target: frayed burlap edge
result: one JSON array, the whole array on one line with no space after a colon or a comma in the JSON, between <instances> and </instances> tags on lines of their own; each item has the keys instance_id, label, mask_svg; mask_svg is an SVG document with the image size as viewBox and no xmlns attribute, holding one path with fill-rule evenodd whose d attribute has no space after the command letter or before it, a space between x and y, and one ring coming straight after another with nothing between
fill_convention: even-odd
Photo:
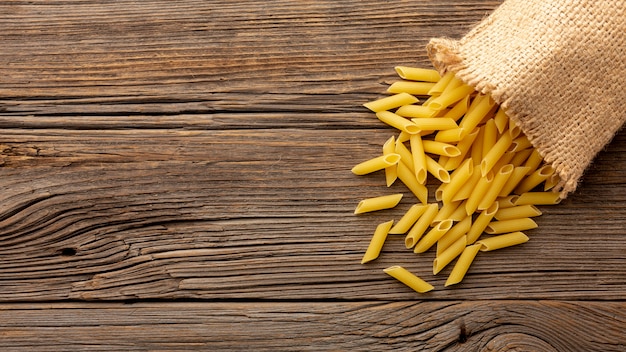
<instances>
[{"instance_id":1,"label":"frayed burlap edge","mask_svg":"<svg viewBox=\"0 0 626 352\"><path fill-rule=\"evenodd\" d=\"M459 52L459 43L455 40L444 38L432 38L426 47L428 56L433 65L442 75L447 72L453 72L457 77L480 93L491 95L495 102L505 109L506 114L525 134L541 156L545 158L545 152L544 148L536 143L536 137L522 116L527 116L519 111L508 106L509 98L506 93L483 77L478 77L471 68L464 63L464 59ZM569 193L576 189L578 182L578 178L570 174L560 166L561 161L557 160L546 160L557 172L561 180L554 188L554 191L559 193L561 199L565 199Z\"/></svg>"}]
</instances>

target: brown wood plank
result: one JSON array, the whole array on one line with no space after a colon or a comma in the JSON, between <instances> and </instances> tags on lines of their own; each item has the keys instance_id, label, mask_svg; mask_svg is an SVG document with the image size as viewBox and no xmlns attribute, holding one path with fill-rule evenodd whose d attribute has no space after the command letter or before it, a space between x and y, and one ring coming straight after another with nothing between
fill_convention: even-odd
<instances>
[{"instance_id":1,"label":"brown wood plank","mask_svg":"<svg viewBox=\"0 0 626 352\"><path fill-rule=\"evenodd\" d=\"M118 299L179 298L232 299L412 299L420 296L386 276L380 269L393 264L402 264L434 283L438 290L420 297L431 299L529 298L552 299L616 299L626 292L625 242L626 190L622 185L626 175L625 134L621 132L591 168L579 192L556 207L542 207L546 214L538 218L539 228L527 232L532 240L525 245L480 256L462 285L452 289L442 289L447 271L435 277L430 274L433 254L415 255L404 248L402 236L391 236L380 259L368 265L358 264L376 223L397 218L416 200L400 183L387 190L381 173L358 177L348 171L355 161L376 155L392 131L384 128L360 130L307 130L303 129L190 131L173 129L107 130L8 129L2 132L4 166L0 170L3 186L0 203L0 300ZM361 198L401 191L407 195L397 209L359 216L351 214Z\"/></svg>"},{"instance_id":2,"label":"brown wood plank","mask_svg":"<svg viewBox=\"0 0 626 352\"><path fill-rule=\"evenodd\" d=\"M0 304L0 347L6 351L94 351L113 350L136 351L171 351L194 350L229 351L251 350L258 351L337 351L341 350L372 351L572 351L601 352L622 351L626 344L623 328L626 323L626 303L619 302L486 301L460 301L432 302L338 302L302 303L280 302L232 303L164 303L96 304L73 303L61 304Z\"/></svg>"}]
</instances>

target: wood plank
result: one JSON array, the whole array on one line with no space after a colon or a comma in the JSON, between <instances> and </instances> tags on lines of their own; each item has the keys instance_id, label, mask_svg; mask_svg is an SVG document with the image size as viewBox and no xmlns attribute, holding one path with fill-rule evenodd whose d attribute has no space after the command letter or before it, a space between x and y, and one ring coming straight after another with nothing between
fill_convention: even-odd
<instances>
[{"instance_id":1,"label":"wood plank","mask_svg":"<svg viewBox=\"0 0 626 352\"><path fill-rule=\"evenodd\" d=\"M1 1L0 38L4 46L0 56L0 107L7 115L110 114L205 112L210 113L245 111L354 111L354 101L362 101L362 94L380 94L378 83L383 77L393 77L393 65L402 63L428 65L424 48L429 37L442 36L458 37L502 2L497 0L459 0L387 3L379 1L339 2L329 0L305 3L282 0L268 4L257 1L190 0L173 2L168 0L99 2L89 1L39 1Z\"/></svg>"},{"instance_id":2,"label":"wood plank","mask_svg":"<svg viewBox=\"0 0 626 352\"><path fill-rule=\"evenodd\" d=\"M232 351L248 350L261 351L332 351L345 350L368 351L513 351L622 351L626 343L623 328L626 323L626 302L500 301L482 301L410 302L258 302L251 303L219 302L104 304L69 303L63 304L0 304L0 347L6 351L96 351L113 350L136 351L176 351L191 350Z\"/></svg>"},{"instance_id":3,"label":"wood plank","mask_svg":"<svg viewBox=\"0 0 626 352\"><path fill-rule=\"evenodd\" d=\"M404 248L402 237L391 237L379 261L361 266L360 259L376 223L399 217L416 199L401 185L385 188L382 173L359 177L348 172L355 160L375 155L392 131L385 128L356 130L277 129L192 131L171 129L109 130L3 129L3 160L0 175L3 181L0 206L0 301L84 299L148 299L191 298L214 299L413 299L420 296L383 274L381 268L400 263L431 281L439 289L422 297L430 299L532 298L543 299L614 299L626 293L624 258L625 254L626 189L622 186L626 175L626 134L621 133L593 165L579 191L557 207L542 207L546 214L538 219L539 228L528 232L532 240L522 246L484 255L475 263L464 283L455 289L442 289L448 270L434 278L431 273L433 254L415 255ZM360 198L402 191L407 195L397 209L360 216L351 213Z\"/></svg>"}]
</instances>

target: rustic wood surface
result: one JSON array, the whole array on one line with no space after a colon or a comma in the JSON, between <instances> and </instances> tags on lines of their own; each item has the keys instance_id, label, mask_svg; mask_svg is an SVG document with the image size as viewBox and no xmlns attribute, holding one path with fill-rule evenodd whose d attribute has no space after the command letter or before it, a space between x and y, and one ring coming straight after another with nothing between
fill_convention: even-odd
<instances>
[{"instance_id":1,"label":"rustic wood surface","mask_svg":"<svg viewBox=\"0 0 626 352\"><path fill-rule=\"evenodd\" d=\"M577 192L556 207L543 207L538 228L527 232L530 243L479 257L461 285L443 288L447 272L432 276L432 255L407 252L401 237L390 237L379 260L362 266L359 261L377 223L399 217L415 200L407 195L396 209L360 216L351 214L360 198L407 190L398 184L387 190L382 173L358 177L349 172L356 161L374 156L392 132L360 105L383 95L387 85L395 80L394 65L429 66L423 46L434 36L459 37L502 2L491 0L399 1L116 1L39 1L0 1L0 240L0 349L4 351L121 350L225 350L286 351L290 350L559 351L623 351L626 347L626 133L620 132L589 168ZM435 284L436 290L421 296L384 275L381 268L401 264Z\"/></svg>"}]
</instances>

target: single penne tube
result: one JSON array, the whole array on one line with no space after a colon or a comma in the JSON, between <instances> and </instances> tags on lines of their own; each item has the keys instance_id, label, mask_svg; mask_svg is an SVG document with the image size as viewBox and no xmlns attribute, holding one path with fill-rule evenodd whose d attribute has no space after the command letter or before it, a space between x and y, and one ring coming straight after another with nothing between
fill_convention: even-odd
<instances>
[{"instance_id":1,"label":"single penne tube","mask_svg":"<svg viewBox=\"0 0 626 352\"><path fill-rule=\"evenodd\" d=\"M548 179L550 176L554 174L554 169L549 165L545 165L529 175L521 181L514 191L516 194L520 194L525 193L530 191L541 183Z\"/></svg>"},{"instance_id":2,"label":"single penne tube","mask_svg":"<svg viewBox=\"0 0 626 352\"><path fill-rule=\"evenodd\" d=\"M471 176L462 186L455 194L451 200L454 201L459 201L466 200L470 197L472 192L481 178L480 172L474 171Z\"/></svg>"},{"instance_id":3,"label":"single penne tube","mask_svg":"<svg viewBox=\"0 0 626 352\"><path fill-rule=\"evenodd\" d=\"M480 164L482 160L482 154L483 156L482 149L483 145L482 141L484 136L484 126L483 126L479 128L479 130L478 134L473 144L469 153L470 157L474 160L475 165L479 166L477 171L480 171Z\"/></svg>"},{"instance_id":4,"label":"single penne tube","mask_svg":"<svg viewBox=\"0 0 626 352\"><path fill-rule=\"evenodd\" d=\"M510 160L510 163L514 165L515 167L522 166L526 161L530 155L533 151L534 150L530 148L517 152L511 152L514 153L514 157Z\"/></svg>"},{"instance_id":5,"label":"single penne tube","mask_svg":"<svg viewBox=\"0 0 626 352\"><path fill-rule=\"evenodd\" d=\"M396 265L383 269L384 272L393 277L410 288L419 293L424 293L433 290L434 288L433 286L404 268Z\"/></svg>"},{"instance_id":6,"label":"single penne tube","mask_svg":"<svg viewBox=\"0 0 626 352\"><path fill-rule=\"evenodd\" d=\"M509 134L505 133L498 140L492 147L485 155L482 159L480 165L480 171L483 176L487 174L494 167L507 151L511 144L512 140Z\"/></svg>"},{"instance_id":7,"label":"single penne tube","mask_svg":"<svg viewBox=\"0 0 626 352\"><path fill-rule=\"evenodd\" d=\"M456 76L455 75L445 87L441 94L442 95L448 94L456 88L459 87L464 84L462 80L458 77Z\"/></svg>"},{"instance_id":8,"label":"single penne tube","mask_svg":"<svg viewBox=\"0 0 626 352\"><path fill-rule=\"evenodd\" d=\"M398 143L403 143L409 141L410 137L411 134L404 131L400 131L400 132L396 140Z\"/></svg>"},{"instance_id":9,"label":"single penne tube","mask_svg":"<svg viewBox=\"0 0 626 352\"><path fill-rule=\"evenodd\" d=\"M443 203L437 215L433 220L430 226L434 226L440 222L444 221L445 220L450 219L450 217L456 210L462 202L446 202L448 203Z\"/></svg>"},{"instance_id":10,"label":"single penne tube","mask_svg":"<svg viewBox=\"0 0 626 352\"><path fill-rule=\"evenodd\" d=\"M467 111L469 107L470 96L468 95L462 99L458 102L441 117L447 118L451 118L455 121L459 120Z\"/></svg>"},{"instance_id":11,"label":"single penne tube","mask_svg":"<svg viewBox=\"0 0 626 352\"><path fill-rule=\"evenodd\" d=\"M394 183L397 178L397 163L389 166L385 168L385 174L386 184L388 188ZM388 155L393 154L400 155L395 153L395 139L392 135L383 145L382 150L384 155Z\"/></svg>"},{"instance_id":12,"label":"single penne tube","mask_svg":"<svg viewBox=\"0 0 626 352\"><path fill-rule=\"evenodd\" d=\"M530 174L536 171L540 166L543 161L543 159L539 153L537 149L533 149L531 154L528 157L528 158L525 163L524 166L528 167L529 169L527 174Z\"/></svg>"},{"instance_id":13,"label":"single penne tube","mask_svg":"<svg viewBox=\"0 0 626 352\"><path fill-rule=\"evenodd\" d=\"M510 177L514 169L513 165L507 164L498 170L494 177L494 179L486 193L483 196L478 205L478 210L483 210L488 208L495 202L497 197L499 193L504 186L507 181Z\"/></svg>"},{"instance_id":14,"label":"single penne tube","mask_svg":"<svg viewBox=\"0 0 626 352\"><path fill-rule=\"evenodd\" d=\"M425 211L418 219L408 232L405 238L405 244L406 248L413 248L415 245L423 235L428 227L430 226L438 211L438 203L432 203L427 205L427 209Z\"/></svg>"},{"instance_id":15,"label":"single penne tube","mask_svg":"<svg viewBox=\"0 0 626 352\"><path fill-rule=\"evenodd\" d=\"M449 219L440 222L435 226L424 236L418 241L414 248L414 253L421 253L425 252L433 246L453 225L453 221Z\"/></svg>"},{"instance_id":16,"label":"single penne tube","mask_svg":"<svg viewBox=\"0 0 626 352\"><path fill-rule=\"evenodd\" d=\"M499 107L494 117L494 121L496 125L499 134L500 133L501 134L505 132L509 124L509 119L504 110L502 107Z\"/></svg>"},{"instance_id":17,"label":"single penne tube","mask_svg":"<svg viewBox=\"0 0 626 352\"><path fill-rule=\"evenodd\" d=\"M480 251L490 251L512 246L522 244L528 241L530 239L522 232L518 231L501 235L493 236L489 238L482 239L475 244L481 244Z\"/></svg>"},{"instance_id":18,"label":"single penne tube","mask_svg":"<svg viewBox=\"0 0 626 352\"><path fill-rule=\"evenodd\" d=\"M467 217L467 215L465 211L465 204L466 200L462 200L460 205L457 208L448 218L454 221L460 221Z\"/></svg>"},{"instance_id":19,"label":"single penne tube","mask_svg":"<svg viewBox=\"0 0 626 352\"><path fill-rule=\"evenodd\" d=\"M519 219L514 219L495 221L490 222L485 229L484 232L490 234L499 234L513 232L528 230L536 228L538 226L535 221L530 218L517 218Z\"/></svg>"},{"instance_id":20,"label":"single penne tube","mask_svg":"<svg viewBox=\"0 0 626 352\"><path fill-rule=\"evenodd\" d=\"M435 116L438 112L438 111L430 108L430 107L422 105L405 105L398 108L395 112L398 115L402 116L406 118L431 118Z\"/></svg>"},{"instance_id":21,"label":"single penne tube","mask_svg":"<svg viewBox=\"0 0 626 352\"><path fill-rule=\"evenodd\" d=\"M435 117L431 118L414 118L410 120L422 131L433 130L447 130L459 128L455 121L451 118L439 117Z\"/></svg>"},{"instance_id":22,"label":"single penne tube","mask_svg":"<svg viewBox=\"0 0 626 352\"><path fill-rule=\"evenodd\" d=\"M527 192L522 194L515 200L514 204L517 205L533 204L536 205L551 205L560 203L561 199L559 193L548 191L550 192Z\"/></svg>"},{"instance_id":23,"label":"single penne tube","mask_svg":"<svg viewBox=\"0 0 626 352\"><path fill-rule=\"evenodd\" d=\"M461 154L460 150L455 146L450 144L429 140L424 140L422 143L425 152L434 154L439 155L444 155L450 157L455 157Z\"/></svg>"},{"instance_id":24,"label":"single penne tube","mask_svg":"<svg viewBox=\"0 0 626 352\"><path fill-rule=\"evenodd\" d=\"M474 171L472 158L468 159L455 170L450 176L450 182L446 184L442 189L441 201L446 202L450 202L454 196L464 184L472 175Z\"/></svg>"},{"instance_id":25,"label":"single penne tube","mask_svg":"<svg viewBox=\"0 0 626 352\"><path fill-rule=\"evenodd\" d=\"M510 135L511 135L512 139L516 139L522 132L520 127L511 119L509 119L509 126L508 130Z\"/></svg>"},{"instance_id":26,"label":"single penne tube","mask_svg":"<svg viewBox=\"0 0 626 352\"><path fill-rule=\"evenodd\" d=\"M475 105L475 107L470 106L470 108L461 121L458 127L462 127L469 131L473 130L477 126L489 112L495 104L493 100L490 96L486 96L480 100L478 104Z\"/></svg>"},{"instance_id":27,"label":"single penne tube","mask_svg":"<svg viewBox=\"0 0 626 352\"><path fill-rule=\"evenodd\" d=\"M493 182L494 178L493 172L489 172L486 176L480 178L476 184L472 192L465 205L467 215L471 215L477 210L480 203L491 186Z\"/></svg>"},{"instance_id":28,"label":"single penne tube","mask_svg":"<svg viewBox=\"0 0 626 352\"><path fill-rule=\"evenodd\" d=\"M446 170L436 161L429 156L425 155L427 171L444 184L450 182L450 176L447 170Z\"/></svg>"},{"instance_id":29,"label":"single penne tube","mask_svg":"<svg viewBox=\"0 0 626 352\"><path fill-rule=\"evenodd\" d=\"M532 147L532 145L528 138L524 135L521 135L513 140L511 145L511 149L509 150L517 152Z\"/></svg>"},{"instance_id":30,"label":"single penne tube","mask_svg":"<svg viewBox=\"0 0 626 352\"><path fill-rule=\"evenodd\" d=\"M429 95L433 97L439 96L444 90L445 88L455 76L454 73L449 71L443 75L429 91L428 94Z\"/></svg>"},{"instance_id":31,"label":"single penne tube","mask_svg":"<svg viewBox=\"0 0 626 352\"><path fill-rule=\"evenodd\" d=\"M432 69L428 69L420 68L405 66L396 66L394 69L400 78L413 81L438 82L441 78L440 74L436 70Z\"/></svg>"},{"instance_id":32,"label":"single penne tube","mask_svg":"<svg viewBox=\"0 0 626 352\"><path fill-rule=\"evenodd\" d=\"M426 204L428 200L428 190L426 186L418 182L415 176L415 173L413 172L401 161L397 167L397 175L401 182L424 204Z\"/></svg>"},{"instance_id":33,"label":"single penne tube","mask_svg":"<svg viewBox=\"0 0 626 352\"><path fill-rule=\"evenodd\" d=\"M485 230L492 220L499 208L499 204L497 202L492 204L488 209L482 211L476 218L473 222L471 227L467 234L467 243L472 244L476 241Z\"/></svg>"},{"instance_id":34,"label":"single penne tube","mask_svg":"<svg viewBox=\"0 0 626 352\"><path fill-rule=\"evenodd\" d=\"M424 212L427 210L427 206L422 204L413 204L395 225L389 230L389 234L404 234L410 230L410 229Z\"/></svg>"},{"instance_id":35,"label":"single penne tube","mask_svg":"<svg viewBox=\"0 0 626 352\"><path fill-rule=\"evenodd\" d=\"M469 269L476 256L482 245L474 244L475 245L470 245L465 248L459 257L452 270L444 286L447 287L452 285L457 284L462 281Z\"/></svg>"},{"instance_id":36,"label":"single penne tube","mask_svg":"<svg viewBox=\"0 0 626 352\"><path fill-rule=\"evenodd\" d=\"M428 106L433 109L437 110L441 110L446 108L456 103L464 98L474 92L474 88L465 84L461 84L461 85L448 91L444 90L441 95L431 101Z\"/></svg>"},{"instance_id":37,"label":"single penne tube","mask_svg":"<svg viewBox=\"0 0 626 352\"><path fill-rule=\"evenodd\" d=\"M446 170L454 170L465 161L466 157L472 146L474 142L477 138L480 132L480 128L476 128L465 136L458 142L456 146L461 153L459 156L449 158L445 165L443 165Z\"/></svg>"},{"instance_id":38,"label":"single penne tube","mask_svg":"<svg viewBox=\"0 0 626 352\"><path fill-rule=\"evenodd\" d=\"M529 168L528 167L518 166L520 167L515 167L511 175L497 196L501 197L505 197L511 194L513 191L525 176Z\"/></svg>"},{"instance_id":39,"label":"single penne tube","mask_svg":"<svg viewBox=\"0 0 626 352\"><path fill-rule=\"evenodd\" d=\"M374 112L378 112L393 109L404 105L408 105L413 104L418 102L417 98L407 93L399 93L390 96L379 99L364 104L362 105Z\"/></svg>"},{"instance_id":40,"label":"single penne tube","mask_svg":"<svg viewBox=\"0 0 626 352\"><path fill-rule=\"evenodd\" d=\"M424 82L402 81L398 81L393 83L388 87L387 92L392 93L407 93L413 95L427 95L429 90L436 84L433 82Z\"/></svg>"},{"instance_id":41,"label":"single penne tube","mask_svg":"<svg viewBox=\"0 0 626 352\"><path fill-rule=\"evenodd\" d=\"M499 209L493 217L497 220L506 220L522 218L530 217L534 217L542 215L542 212L538 208L530 204L525 205L515 206L509 208Z\"/></svg>"},{"instance_id":42,"label":"single penne tube","mask_svg":"<svg viewBox=\"0 0 626 352\"><path fill-rule=\"evenodd\" d=\"M382 155L362 162L354 166L351 171L356 175L363 175L378 171L397 164L400 161L401 157L399 154L393 153L389 153L391 154Z\"/></svg>"},{"instance_id":43,"label":"single penne tube","mask_svg":"<svg viewBox=\"0 0 626 352\"><path fill-rule=\"evenodd\" d=\"M496 163L493 167L492 170L499 170L504 166L508 164L511 164L514 168L515 166L510 161L512 160L516 153L514 152L507 151L502 156Z\"/></svg>"},{"instance_id":44,"label":"single penne tube","mask_svg":"<svg viewBox=\"0 0 626 352\"><path fill-rule=\"evenodd\" d=\"M413 159L413 156L411 152L405 145L405 144L398 139L395 144L395 153L399 154L401 157L401 162L405 164L413 174L415 171L414 163Z\"/></svg>"},{"instance_id":45,"label":"single penne tube","mask_svg":"<svg viewBox=\"0 0 626 352\"><path fill-rule=\"evenodd\" d=\"M497 201L499 209L509 208L517 205L515 203L519 197L518 195L509 195L498 198Z\"/></svg>"},{"instance_id":46,"label":"single penne tube","mask_svg":"<svg viewBox=\"0 0 626 352\"><path fill-rule=\"evenodd\" d=\"M465 134L465 130L462 128L455 128L451 129L443 130L438 131L436 135L434 140L436 141L445 143L458 142L462 139Z\"/></svg>"},{"instance_id":47,"label":"single penne tube","mask_svg":"<svg viewBox=\"0 0 626 352\"><path fill-rule=\"evenodd\" d=\"M415 134L420 132L419 127L415 125L412 121L392 112L388 111L381 111L376 113L377 118L388 125L393 127L399 130L406 132L410 134Z\"/></svg>"},{"instance_id":48,"label":"single penne tube","mask_svg":"<svg viewBox=\"0 0 626 352\"><path fill-rule=\"evenodd\" d=\"M437 245L437 256L438 256L457 240L463 236L467 234L471 227L472 223L472 217L467 216L453 226L443 237L438 240Z\"/></svg>"},{"instance_id":49,"label":"single penne tube","mask_svg":"<svg viewBox=\"0 0 626 352\"><path fill-rule=\"evenodd\" d=\"M393 224L393 220L392 220L382 223L377 226L363 257L361 263L362 264L372 261L378 257L386 240L388 232Z\"/></svg>"},{"instance_id":50,"label":"single penne tube","mask_svg":"<svg viewBox=\"0 0 626 352\"><path fill-rule=\"evenodd\" d=\"M399 203L402 198L403 194L399 193L400 194L395 194L376 197L364 199L359 202L353 214L359 214L381 210L385 209L389 209L395 207Z\"/></svg>"},{"instance_id":51,"label":"single penne tube","mask_svg":"<svg viewBox=\"0 0 626 352\"><path fill-rule=\"evenodd\" d=\"M485 157L488 152L492 149L498 139L498 133L497 128L493 119L494 118L489 118L484 125L484 129L485 129L482 142L483 143L482 148L482 156L481 161Z\"/></svg>"},{"instance_id":52,"label":"single penne tube","mask_svg":"<svg viewBox=\"0 0 626 352\"><path fill-rule=\"evenodd\" d=\"M416 134L410 136L410 144L411 152L413 159L414 170L417 181L421 184L425 184L427 176L427 172L426 157L424 148L422 140L420 134Z\"/></svg>"},{"instance_id":53,"label":"single penne tube","mask_svg":"<svg viewBox=\"0 0 626 352\"><path fill-rule=\"evenodd\" d=\"M560 178L558 174L554 173L545 181L544 187L544 191L548 191L555 187L560 181Z\"/></svg>"},{"instance_id":54,"label":"single penne tube","mask_svg":"<svg viewBox=\"0 0 626 352\"><path fill-rule=\"evenodd\" d=\"M436 275L437 274L462 253L466 246L466 237L468 236L463 235L442 252L437 254L437 255L433 262L433 274Z\"/></svg>"}]
</instances>

